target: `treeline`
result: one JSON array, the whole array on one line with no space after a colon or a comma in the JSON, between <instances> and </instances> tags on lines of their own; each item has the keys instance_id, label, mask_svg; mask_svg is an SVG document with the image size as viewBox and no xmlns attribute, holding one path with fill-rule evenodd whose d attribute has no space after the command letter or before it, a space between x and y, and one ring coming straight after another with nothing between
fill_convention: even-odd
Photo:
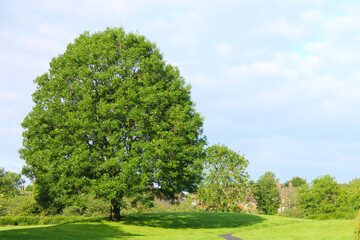
<instances>
[{"instance_id":1,"label":"treeline","mask_svg":"<svg viewBox=\"0 0 360 240\"><path fill-rule=\"evenodd\" d=\"M358 211L360 206L360 179L355 179L347 183L338 183L335 178L329 175L319 176L308 184L304 178L296 177L281 186L272 172L272 187L262 188L264 185L262 181L264 177L261 177L255 185L254 192L255 197L258 202L258 209L263 213L278 214L291 217L295 217L317 219L350 219L356 217ZM270 192L272 197L269 198ZM262 198L266 198L265 202Z\"/></svg>"},{"instance_id":2,"label":"treeline","mask_svg":"<svg viewBox=\"0 0 360 240\"><path fill-rule=\"evenodd\" d=\"M195 191L190 193L179 193L177 201L163 201L157 197L142 203L130 198L124 198L123 213L150 212L183 211L245 212L249 213L276 214L290 217L323 219L354 218L359 210L360 206L360 179L355 179L347 183L338 183L335 178L329 175L320 176L309 183L301 177L294 177L281 185L274 172L267 172L256 181L251 181L246 169L249 162L241 155L222 145L215 145L207 148L204 155L203 171L199 177L201 180ZM109 216L111 204L107 201L97 197L92 192L72 196L72 201L63 202L63 208L59 210L39 204L39 196L36 184L27 186L25 191L20 191L23 181L20 174L12 173L0 168L0 217L9 216L13 217L24 216L47 216L51 215L97 217Z\"/></svg>"},{"instance_id":3,"label":"treeline","mask_svg":"<svg viewBox=\"0 0 360 240\"><path fill-rule=\"evenodd\" d=\"M207 149L205 158L203 179L198 190L193 196L196 203L197 207L205 211L236 212L261 213L264 214L277 214L290 217L320 219L337 219L342 218L349 219L355 217L360 207L360 179L355 179L347 183L338 183L335 178L329 175L320 176L309 183L304 179L300 177L294 177L281 185L274 172L267 172L259 178L256 182L250 180L248 175L245 171L248 161L242 156L222 145L217 145ZM216 148L216 154L213 153Z\"/></svg>"}]
</instances>

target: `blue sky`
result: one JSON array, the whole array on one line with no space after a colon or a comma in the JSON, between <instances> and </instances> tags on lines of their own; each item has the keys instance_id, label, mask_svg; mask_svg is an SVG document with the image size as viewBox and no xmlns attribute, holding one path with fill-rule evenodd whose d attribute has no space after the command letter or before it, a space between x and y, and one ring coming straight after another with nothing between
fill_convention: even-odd
<instances>
[{"instance_id":1,"label":"blue sky","mask_svg":"<svg viewBox=\"0 0 360 240\"><path fill-rule=\"evenodd\" d=\"M178 66L182 75L192 87L192 96L198 110L205 118L204 128L209 144L221 143L242 154L251 162L247 170L254 181L266 171L273 171L282 182L298 176L311 180L321 175L330 174L340 182L347 182L360 175L360 14L360 1L302 0L275 0L270 2L265 0L179 1L84 0L74 1L16 0L12 1L0 0L0 166L11 171L20 172L24 161L19 159L18 150L22 145L22 129L20 124L33 105L30 95L35 91L34 79L48 70L50 60L65 51L67 45L85 31L95 32L104 30L108 27L122 27L128 32L138 32L157 44L168 63Z\"/></svg>"}]
</instances>

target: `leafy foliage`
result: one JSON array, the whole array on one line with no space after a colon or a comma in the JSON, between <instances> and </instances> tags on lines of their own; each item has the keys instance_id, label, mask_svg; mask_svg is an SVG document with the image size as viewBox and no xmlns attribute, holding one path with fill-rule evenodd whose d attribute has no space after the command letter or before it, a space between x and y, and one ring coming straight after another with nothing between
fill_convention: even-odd
<instances>
[{"instance_id":1,"label":"leafy foliage","mask_svg":"<svg viewBox=\"0 0 360 240\"><path fill-rule=\"evenodd\" d=\"M337 196L340 191L340 185L336 182L335 178L329 175L324 175L313 180L311 186L307 185L303 186L299 191L298 197L300 206L304 208L307 217L311 218L319 216L323 214L330 214L335 212L337 207L337 201L336 203Z\"/></svg>"},{"instance_id":2,"label":"leafy foliage","mask_svg":"<svg viewBox=\"0 0 360 240\"><path fill-rule=\"evenodd\" d=\"M275 174L272 172L267 171L264 175L262 175L256 183L253 192L258 205L258 209L265 214L269 215L276 214L278 209L280 205L280 198L279 189L277 188L277 184L278 180L276 178Z\"/></svg>"},{"instance_id":3,"label":"leafy foliage","mask_svg":"<svg viewBox=\"0 0 360 240\"><path fill-rule=\"evenodd\" d=\"M337 197L337 204L338 208L337 210L338 212L342 212L349 216L346 218L352 218L356 217L357 214L360 209L360 179L356 178L355 178L347 184L342 185L340 189L339 193Z\"/></svg>"},{"instance_id":4,"label":"leafy foliage","mask_svg":"<svg viewBox=\"0 0 360 240\"><path fill-rule=\"evenodd\" d=\"M0 168L0 194L8 196L10 195L13 196L20 193L20 188L24 181L25 180L21 179L21 174L19 174L7 171L6 172L4 168Z\"/></svg>"},{"instance_id":5,"label":"leafy foliage","mask_svg":"<svg viewBox=\"0 0 360 240\"><path fill-rule=\"evenodd\" d=\"M300 187L306 184L306 179L304 179L300 177L296 176L297 177L294 177L290 180L284 183L284 187L289 187L289 183L291 182L293 187Z\"/></svg>"},{"instance_id":6,"label":"leafy foliage","mask_svg":"<svg viewBox=\"0 0 360 240\"><path fill-rule=\"evenodd\" d=\"M356 219L356 222L354 231L355 235L355 240L360 240L360 213L359 211Z\"/></svg>"},{"instance_id":7,"label":"leafy foliage","mask_svg":"<svg viewBox=\"0 0 360 240\"><path fill-rule=\"evenodd\" d=\"M86 218L82 217L80 217L70 216L72 217L58 216L47 217L37 216L19 216L15 217L0 217L0 226L14 225L18 225L22 226L27 225L40 225L57 224L72 223L70 222L82 221Z\"/></svg>"},{"instance_id":8,"label":"leafy foliage","mask_svg":"<svg viewBox=\"0 0 360 240\"><path fill-rule=\"evenodd\" d=\"M301 218L305 217L304 209L299 205L297 196L299 190L295 188L289 188L285 190L285 193L281 194L281 198L280 207L281 211L280 211L279 215L290 217Z\"/></svg>"},{"instance_id":9,"label":"leafy foliage","mask_svg":"<svg viewBox=\"0 0 360 240\"><path fill-rule=\"evenodd\" d=\"M25 187L25 191L32 192L33 190L33 185L28 185Z\"/></svg>"},{"instance_id":10,"label":"leafy foliage","mask_svg":"<svg viewBox=\"0 0 360 240\"><path fill-rule=\"evenodd\" d=\"M223 145L214 145L206 149L206 155L204 163L203 180L197 193L197 197L199 201L199 206L208 211L231 212L239 212L243 210L238 205L238 203L245 201L246 189L249 176L245 170L248 165L248 161L244 157L244 156L231 150Z\"/></svg>"},{"instance_id":11,"label":"leafy foliage","mask_svg":"<svg viewBox=\"0 0 360 240\"><path fill-rule=\"evenodd\" d=\"M166 65L161 54L154 44L143 37L132 33L127 34L120 28L92 34L84 33L66 48L66 52L51 60L49 72L36 78L37 89L33 95L35 105L23 122L24 134L23 147L20 151L21 157L27 162L22 172L32 179L36 179L35 196L37 201L46 208L59 213L63 207L72 205L80 193L93 191L98 196L110 202L112 207L111 218L119 220L124 197L134 198L138 201L148 201L144 196L149 196L152 200L154 195L173 199L175 194L183 190L192 191L196 185L201 168L201 161L204 142L202 135L203 118L196 111L190 97L190 86L186 85L178 70L170 65Z\"/></svg>"},{"instance_id":12,"label":"leafy foliage","mask_svg":"<svg viewBox=\"0 0 360 240\"><path fill-rule=\"evenodd\" d=\"M2 196L2 198L0 194L0 216L31 216L38 215L41 211L40 207L36 202L31 195L31 194L22 193L14 196Z\"/></svg>"}]
</instances>

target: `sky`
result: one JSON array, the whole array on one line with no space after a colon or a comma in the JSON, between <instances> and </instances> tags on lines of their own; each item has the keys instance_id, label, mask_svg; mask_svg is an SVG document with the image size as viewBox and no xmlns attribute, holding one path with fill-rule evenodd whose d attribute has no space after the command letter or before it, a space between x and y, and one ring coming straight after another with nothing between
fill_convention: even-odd
<instances>
[{"instance_id":1,"label":"sky","mask_svg":"<svg viewBox=\"0 0 360 240\"><path fill-rule=\"evenodd\" d=\"M335 177L338 182L347 182L360 176L360 1L306 0L218 0L80 0L76 1L32 0L0 0L0 166L9 171L20 172L25 162L19 156L18 151L22 146L22 130L21 123L33 106L31 95L36 88L32 80L48 71L50 60L65 52L66 46L86 30L92 33L104 30L108 27L123 27L126 32L136 32L157 44L167 63L178 67L183 77L192 87L191 95L197 110L204 118L204 131L209 145L222 144L243 155L249 161L248 172L254 181L267 171L273 171L282 183L297 175L310 181L317 177L327 174Z\"/></svg>"}]
</instances>

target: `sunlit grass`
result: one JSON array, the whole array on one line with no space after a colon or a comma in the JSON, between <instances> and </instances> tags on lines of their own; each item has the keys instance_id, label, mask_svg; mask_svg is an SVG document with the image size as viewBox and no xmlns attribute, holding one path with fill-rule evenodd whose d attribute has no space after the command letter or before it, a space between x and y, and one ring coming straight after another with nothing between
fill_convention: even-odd
<instances>
[{"instance_id":1,"label":"sunlit grass","mask_svg":"<svg viewBox=\"0 0 360 240\"><path fill-rule=\"evenodd\" d=\"M258 239L337 239L351 239L354 224L353 220L323 221L295 219L282 217L229 213L159 213L155 214L137 214L126 216L125 220L121 222L111 222L104 220L100 220L86 221L52 226L0 227L0 240L15 239L60 239L75 239L79 240L86 239L102 240L117 239L159 239L157 240L169 239L173 240L180 239L207 239L222 239L217 236L219 235L231 233L245 240ZM331 231L338 233L336 238L329 238L328 235L333 235Z\"/></svg>"},{"instance_id":2,"label":"sunlit grass","mask_svg":"<svg viewBox=\"0 0 360 240\"><path fill-rule=\"evenodd\" d=\"M271 240L336 240L354 240L354 230L355 220L299 220L299 222L291 224L277 226L275 227L259 228L249 231L242 231L232 235L241 238L245 240L258 240L262 239ZM269 217L268 220L271 221L277 217Z\"/></svg>"}]
</instances>

